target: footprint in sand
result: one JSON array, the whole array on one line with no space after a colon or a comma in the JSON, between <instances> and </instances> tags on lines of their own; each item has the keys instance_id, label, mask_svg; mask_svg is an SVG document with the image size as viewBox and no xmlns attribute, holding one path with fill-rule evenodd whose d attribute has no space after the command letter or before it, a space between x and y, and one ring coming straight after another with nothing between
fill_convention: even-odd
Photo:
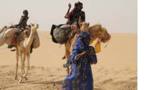
<instances>
[{"instance_id":1,"label":"footprint in sand","mask_svg":"<svg viewBox=\"0 0 145 90\"><path fill-rule=\"evenodd\" d=\"M104 84L109 83L113 81L113 79L107 79L103 81L102 84Z\"/></svg>"}]
</instances>

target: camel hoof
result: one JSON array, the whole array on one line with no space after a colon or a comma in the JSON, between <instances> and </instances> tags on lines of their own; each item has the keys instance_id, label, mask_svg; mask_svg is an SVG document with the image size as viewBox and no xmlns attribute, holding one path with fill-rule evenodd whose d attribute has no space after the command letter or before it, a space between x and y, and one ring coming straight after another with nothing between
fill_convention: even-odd
<instances>
[{"instance_id":1,"label":"camel hoof","mask_svg":"<svg viewBox=\"0 0 145 90\"><path fill-rule=\"evenodd\" d=\"M28 70L30 70L30 66L28 66Z\"/></svg>"},{"instance_id":2,"label":"camel hoof","mask_svg":"<svg viewBox=\"0 0 145 90\"><path fill-rule=\"evenodd\" d=\"M18 80L18 78L19 77L15 76L15 80Z\"/></svg>"},{"instance_id":3,"label":"camel hoof","mask_svg":"<svg viewBox=\"0 0 145 90\"><path fill-rule=\"evenodd\" d=\"M63 61L66 57L64 56L62 57Z\"/></svg>"},{"instance_id":4,"label":"camel hoof","mask_svg":"<svg viewBox=\"0 0 145 90\"><path fill-rule=\"evenodd\" d=\"M23 78L26 80L28 80L28 78L26 77Z\"/></svg>"},{"instance_id":5,"label":"camel hoof","mask_svg":"<svg viewBox=\"0 0 145 90\"><path fill-rule=\"evenodd\" d=\"M26 78L22 76L18 82L19 84L24 83L24 79L26 79Z\"/></svg>"},{"instance_id":6,"label":"camel hoof","mask_svg":"<svg viewBox=\"0 0 145 90\"><path fill-rule=\"evenodd\" d=\"M18 82L19 84L23 83L22 77Z\"/></svg>"}]
</instances>

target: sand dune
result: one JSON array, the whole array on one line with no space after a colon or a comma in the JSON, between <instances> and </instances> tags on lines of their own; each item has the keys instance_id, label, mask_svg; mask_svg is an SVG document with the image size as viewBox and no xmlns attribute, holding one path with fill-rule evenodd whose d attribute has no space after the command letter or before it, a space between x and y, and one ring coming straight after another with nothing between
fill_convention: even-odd
<instances>
[{"instance_id":1,"label":"sand dune","mask_svg":"<svg viewBox=\"0 0 145 90\"><path fill-rule=\"evenodd\" d=\"M61 59L64 53L64 46L62 45L58 45L52 42L48 32L39 32L39 34L41 42L41 47L35 50L31 56L31 68L28 79L25 83L19 84L14 80L15 62L15 52L11 52L8 50L6 45L1 47L0 48L0 90L61 90L60 88L62 84L62 80L63 80L66 74L65 70L62 66L65 62L66 61ZM137 88L137 73L136 75L137 69L136 70L137 62L136 60L137 56L137 51L136 46L137 48L136 42L137 44L136 34L130 34L132 33L124 34L114 33L113 32L111 41L109 42L107 47L104 46L106 45L102 45L102 52L98 54L98 62L96 65L92 65L94 81L94 90L136 90Z\"/></svg>"}]
</instances>

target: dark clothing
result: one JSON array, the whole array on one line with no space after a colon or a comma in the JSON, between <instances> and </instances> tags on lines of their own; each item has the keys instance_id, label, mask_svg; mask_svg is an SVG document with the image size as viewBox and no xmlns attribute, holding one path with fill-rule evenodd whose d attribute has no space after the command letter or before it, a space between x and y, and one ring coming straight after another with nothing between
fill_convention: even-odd
<instances>
[{"instance_id":1,"label":"dark clothing","mask_svg":"<svg viewBox=\"0 0 145 90\"><path fill-rule=\"evenodd\" d=\"M25 29L26 25L27 27L27 22L29 18L28 16L21 16L21 18L18 24L18 25L15 26L21 29Z\"/></svg>"},{"instance_id":2,"label":"dark clothing","mask_svg":"<svg viewBox=\"0 0 145 90\"><path fill-rule=\"evenodd\" d=\"M70 25L74 23L79 21L80 18L81 22L85 21L85 12L84 11L80 11L79 9L79 11L75 9L73 10L69 13L68 18L67 24L71 24Z\"/></svg>"}]
</instances>

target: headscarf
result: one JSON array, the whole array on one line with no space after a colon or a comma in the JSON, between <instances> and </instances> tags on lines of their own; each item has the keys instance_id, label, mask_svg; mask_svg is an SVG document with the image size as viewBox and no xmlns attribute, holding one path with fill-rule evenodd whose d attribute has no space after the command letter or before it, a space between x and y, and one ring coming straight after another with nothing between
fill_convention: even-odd
<instances>
[{"instance_id":1,"label":"headscarf","mask_svg":"<svg viewBox=\"0 0 145 90\"><path fill-rule=\"evenodd\" d=\"M79 38L82 40L85 45L89 45L90 41L90 34L87 32L81 32L78 37Z\"/></svg>"}]
</instances>

